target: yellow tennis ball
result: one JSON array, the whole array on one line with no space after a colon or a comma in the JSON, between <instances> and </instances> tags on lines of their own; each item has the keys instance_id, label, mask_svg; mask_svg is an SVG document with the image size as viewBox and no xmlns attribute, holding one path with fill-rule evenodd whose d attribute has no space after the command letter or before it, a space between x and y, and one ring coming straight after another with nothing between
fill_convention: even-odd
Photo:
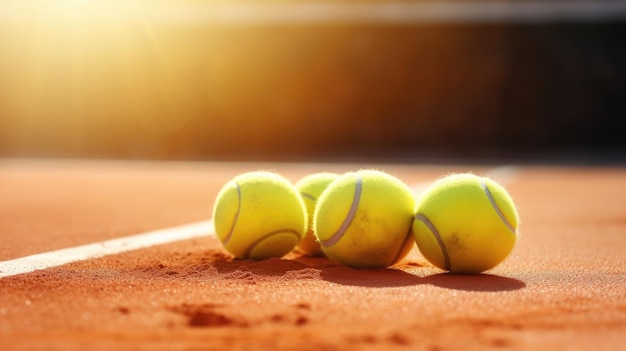
<instances>
[{"instance_id":1,"label":"yellow tennis ball","mask_svg":"<svg viewBox=\"0 0 626 351\"><path fill-rule=\"evenodd\" d=\"M307 215L303 201L296 189L288 180L277 174L269 172L257 171L243 174L236 177L223 186L217 196L213 211L213 217L216 235L223 245L225 249L238 258L259 260L274 257L281 257L291 251L301 239L307 228Z\"/></svg>"},{"instance_id":2,"label":"yellow tennis ball","mask_svg":"<svg viewBox=\"0 0 626 351\"><path fill-rule=\"evenodd\" d=\"M308 215L308 229L302 240L298 243L297 248L304 253L313 256L319 256L323 255L319 242L318 242L313 230L313 221L314 213L318 198L331 182L335 180L340 175L333 173L323 172L311 174L298 181L295 185L297 189L300 193L304 201Z\"/></svg>"},{"instance_id":3,"label":"yellow tennis ball","mask_svg":"<svg viewBox=\"0 0 626 351\"><path fill-rule=\"evenodd\" d=\"M475 274L491 269L504 260L511 252L516 242L517 236L516 231L519 220L513 200L503 187L491 179L470 174L455 174L443 178L432 184L418 201L413 227L413 231L418 247L425 258L435 266L454 273Z\"/></svg>"},{"instance_id":4,"label":"yellow tennis ball","mask_svg":"<svg viewBox=\"0 0 626 351\"><path fill-rule=\"evenodd\" d=\"M344 174L331 183L319 198L314 217L314 229L324 253L330 258L344 265L356 268L383 268L394 264L406 256L414 244L411 229L416 201L411 191L402 181L384 172L372 170L361 170Z\"/></svg>"}]
</instances>

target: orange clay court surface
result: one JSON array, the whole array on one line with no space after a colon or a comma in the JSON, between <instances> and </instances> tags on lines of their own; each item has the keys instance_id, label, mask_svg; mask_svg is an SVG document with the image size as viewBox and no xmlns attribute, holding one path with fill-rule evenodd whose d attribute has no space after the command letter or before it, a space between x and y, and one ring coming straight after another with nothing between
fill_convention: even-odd
<instances>
[{"instance_id":1,"label":"orange clay court surface","mask_svg":"<svg viewBox=\"0 0 626 351\"><path fill-rule=\"evenodd\" d=\"M180 350L510 350L626 350L626 168L515 166L517 167L359 164L153 163L148 162L0 160L0 263L27 256L124 237L210 219L214 198L221 185L240 172L271 168L295 182L306 174L321 171L343 172L370 166L385 170L412 186L427 184L446 172L472 172L492 175L506 186L516 202L521 218L520 238L510 258L486 274L470 276L445 274L431 266L415 248L407 258L389 269L357 270L340 266L325 258L311 258L292 253L283 258L261 261L235 260L209 235L72 263L43 270L0 278L0 349L101 350L157 349Z\"/></svg>"}]
</instances>

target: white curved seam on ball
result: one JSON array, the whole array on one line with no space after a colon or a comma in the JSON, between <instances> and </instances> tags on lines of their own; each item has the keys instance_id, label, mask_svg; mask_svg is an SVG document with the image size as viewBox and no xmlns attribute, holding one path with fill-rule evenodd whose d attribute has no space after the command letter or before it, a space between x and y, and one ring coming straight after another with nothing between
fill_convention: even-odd
<instances>
[{"instance_id":1,"label":"white curved seam on ball","mask_svg":"<svg viewBox=\"0 0 626 351\"><path fill-rule=\"evenodd\" d=\"M335 244L340 240L351 223L356 213L360 200L362 189L362 177L355 173L356 180L355 187L355 191L352 203L347 216L346 217L340 227L330 238L325 240L321 240L320 243L325 247L329 247Z\"/></svg>"},{"instance_id":2,"label":"white curved seam on ball","mask_svg":"<svg viewBox=\"0 0 626 351\"><path fill-rule=\"evenodd\" d=\"M499 207L496 203L488 187L485 182L481 180L480 184L489 200L492 206L502 221L513 234L516 234L516 230L506 218Z\"/></svg>"},{"instance_id":3,"label":"white curved seam on ball","mask_svg":"<svg viewBox=\"0 0 626 351\"><path fill-rule=\"evenodd\" d=\"M398 259L404 250L405 246L406 246L408 241L412 239L412 229L410 225L409 224L409 229L405 238L402 242L402 243L398 251L389 265L392 265L398 262Z\"/></svg>"},{"instance_id":4,"label":"white curved seam on ball","mask_svg":"<svg viewBox=\"0 0 626 351\"><path fill-rule=\"evenodd\" d=\"M318 201L317 200L315 197L310 194L302 192L300 193L302 197L306 198L314 202Z\"/></svg>"},{"instance_id":5,"label":"white curved seam on ball","mask_svg":"<svg viewBox=\"0 0 626 351\"><path fill-rule=\"evenodd\" d=\"M250 255L255 248L262 242L268 238L279 233L291 233L296 236L299 240L301 237L300 233L295 230L291 229L280 229L282 230L277 230L264 235L256 240L250 244L244 253L244 258L250 258Z\"/></svg>"},{"instance_id":6,"label":"white curved seam on ball","mask_svg":"<svg viewBox=\"0 0 626 351\"><path fill-rule=\"evenodd\" d=\"M229 232L223 241L223 245L227 245L231 238L234 232L235 227L237 223L239 214L241 209L241 192L240 185L236 182L235 182L237 193L237 199L238 203L237 210L234 217L231 228L230 228Z\"/></svg>"},{"instance_id":7,"label":"white curved seam on ball","mask_svg":"<svg viewBox=\"0 0 626 351\"><path fill-rule=\"evenodd\" d=\"M425 215L421 213L417 213L415 217L416 220L419 220L424 223L435 237L442 251L444 257L445 265L446 270L451 270L451 265L450 258L445 245L438 231L434 225Z\"/></svg>"}]
</instances>

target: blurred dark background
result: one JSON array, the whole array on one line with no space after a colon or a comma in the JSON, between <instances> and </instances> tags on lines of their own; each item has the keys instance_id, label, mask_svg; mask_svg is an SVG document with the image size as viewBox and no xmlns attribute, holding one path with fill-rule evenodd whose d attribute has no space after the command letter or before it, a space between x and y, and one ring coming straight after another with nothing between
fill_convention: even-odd
<instances>
[{"instance_id":1,"label":"blurred dark background","mask_svg":"<svg viewBox=\"0 0 626 351\"><path fill-rule=\"evenodd\" d=\"M0 157L41 157L188 160L270 160L295 161L375 158L394 161L405 159L533 158L557 155L626 161L626 17L506 21L422 21L393 23L355 22L292 23L201 21L162 21L134 16L111 17L102 8L69 2L60 10L41 9L33 15L0 15ZM119 7L110 13L118 13L137 10ZM189 7L202 2L184 2Z\"/></svg>"}]
</instances>

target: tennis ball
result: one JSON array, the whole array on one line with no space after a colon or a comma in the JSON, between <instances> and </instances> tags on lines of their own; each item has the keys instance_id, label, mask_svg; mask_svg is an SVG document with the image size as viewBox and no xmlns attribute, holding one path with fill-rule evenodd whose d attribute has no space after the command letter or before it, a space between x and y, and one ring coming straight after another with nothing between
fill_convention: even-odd
<instances>
[{"instance_id":1,"label":"tennis ball","mask_svg":"<svg viewBox=\"0 0 626 351\"><path fill-rule=\"evenodd\" d=\"M411 191L402 181L384 172L372 170L360 170L342 175L330 184L320 197L314 215L314 230L321 245L322 251L331 259L344 265L355 268L383 268L394 264L406 256L414 244L411 229L414 214L415 200Z\"/></svg>"},{"instance_id":2,"label":"tennis ball","mask_svg":"<svg viewBox=\"0 0 626 351\"><path fill-rule=\"evenodd\" d=\"M329 184L336 179L340 175L333 173L324 172L311 174L298 181L295 185L297 189L300 193L304 201L308 215L308 229L302 240L298 243L297 248L304 253L313 256L319 256L323 255L319 242L318 242L313 230L313 221L314 213L317 201L322 192L326 189Z\"/></svg>"},{"instance_id":3,"label":"tennis ball","mask_svg":"<svg viewBox=\"0 0 626 351\"><path fill-rule=\"evenodd\" d=\"M295 188L288 180L277 174L269 172L258 171L239 175L224 185L217 195L213 211L213 217L216 235L223 245L225 249L238 258L259 260L274 257L281 257L291 251L301 239L307 228L307 216L304 202Z\"/></svg>"},{"instance_id":4,"label":"tennis ball","mask_svg":"<svg viewBox=\"0 0 626 351\"><path fill-rule=\"evenodd\" d=\"M455 174L443 178L432 184L418 201L413 227L413 231L418 247L425 258L435 266L453 273L468 274L476 274L494 267L505 259L511 252L517 239L516 230L519 221L517 212L512 199L503 187L491 179L470 174Z\"/></svg>"}]
</instances>

